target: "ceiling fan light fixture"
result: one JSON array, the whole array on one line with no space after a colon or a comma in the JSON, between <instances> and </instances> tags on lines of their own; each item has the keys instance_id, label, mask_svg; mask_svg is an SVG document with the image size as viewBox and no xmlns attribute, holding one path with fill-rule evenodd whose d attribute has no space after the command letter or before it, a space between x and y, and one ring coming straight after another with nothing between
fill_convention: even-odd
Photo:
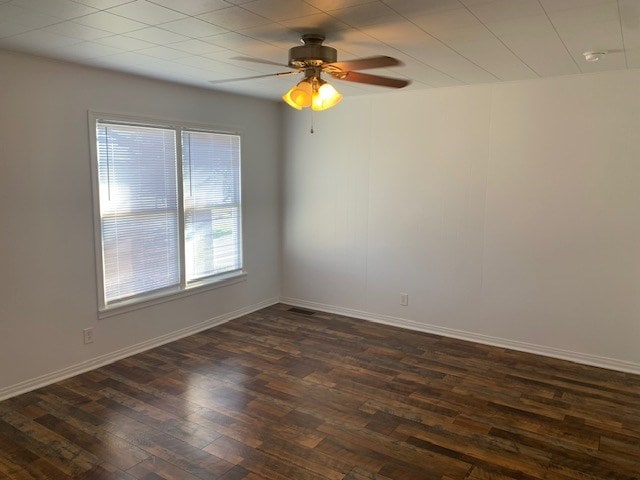
<instances>
[{"instance_id":1,"label":"ceiling fan light fixture","mask_svg":"<svg viewBox=\"0 0 640 480\"><path fill-rule=\"evenodd\" d=\"M334 106L342 100L343 96L330 84L318 77L310 76L301 81L284 94L282 98L289 106L298 110L310 107L315 111L320 111L325 110Z\"/></svg>"},{"instance_id":2,"label":"ceiling fan light fixture","mask_svg":"<svg viewBox=\"0 0 640 480\"><path fill-rule=\"evenodd\" d=\"M332 107L338 104L342 100L343 96L330 84L318 78L312 99L312 103L311 106L314 111L321 111Z\"/></svg>"}]
</instances>

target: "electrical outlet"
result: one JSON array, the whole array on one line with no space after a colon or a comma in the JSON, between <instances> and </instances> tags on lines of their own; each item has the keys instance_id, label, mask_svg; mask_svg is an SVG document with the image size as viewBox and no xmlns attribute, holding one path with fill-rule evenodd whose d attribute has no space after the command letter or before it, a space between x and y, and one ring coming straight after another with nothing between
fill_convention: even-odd
<instances>
[{"instance_id":1,"label":"electrical outlet","mask_svg":"<svg viewBox=\"0 0 640 480\"><path fill-rule=\"evenodd\" d=\"M401 293L400 296L400 304L403 306L408 306L408 294L404 293Z\"/></svg>"},{"instance_id":2,"label":"electrical outlet","mask_svg":"<svg viewBox=\"0 0 640 480\"><path fill-rule=\"evenodd\" d=\"M94 342L94 327L90 327L83 330L84 342L84 344L89 344Z\"/></svg>"}]
</instances>

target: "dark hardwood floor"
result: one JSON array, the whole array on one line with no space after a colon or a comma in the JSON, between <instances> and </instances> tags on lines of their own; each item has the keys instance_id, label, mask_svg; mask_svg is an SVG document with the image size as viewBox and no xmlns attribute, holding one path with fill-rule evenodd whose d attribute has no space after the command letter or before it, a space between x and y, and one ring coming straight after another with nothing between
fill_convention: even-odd
<instances>
[{"instance_id":1,"label":"dark hardwood floor","mask_svg":"<svg viewBox=\"0 0 640 480\"><path fill-rule=\"evenodd\" d=\"M317 312L311 315L279 304L190 337L0 403L0 478L22 479L261 480L357 480L374 479L475 480L542 479L575 480L631 480L640 478L640 377L502 349Z\"/></svg>"}]
</instances>

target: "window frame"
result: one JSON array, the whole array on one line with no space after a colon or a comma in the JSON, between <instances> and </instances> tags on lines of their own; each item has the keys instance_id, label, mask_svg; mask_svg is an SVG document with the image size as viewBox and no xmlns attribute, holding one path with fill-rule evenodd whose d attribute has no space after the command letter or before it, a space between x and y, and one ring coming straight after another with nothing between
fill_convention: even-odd
<instances>
[{"instance_id":1,"label":"window frame","mask_svg":"<svg viewBox=\"0 0 640 480\"><path fill-rule=\"evenodd\" d=\"M103 318L112 316L206 291L245 281L247 274L244 263L245 256L244 221L244 207L242 181L242 146L245 134L240 129L180 121L92 111L88 111L88 115L91 169L94 239L94 248L96 267L98 317ZM174 131L176 142L176 165L178 200L178 227L179 243L177 252L180 270L180 280L177 286L140 294L121 300L106 302L104 278L104 268L98 163L97 138L97 122L146 127L168 128ZM191 131L240 136L240 149L238 174L239 202L239 242L240 269L210 276L187 283L186 279L185 248L184 190L183 177L182 141L183 131Z\"/></svg>"}]
</instances>

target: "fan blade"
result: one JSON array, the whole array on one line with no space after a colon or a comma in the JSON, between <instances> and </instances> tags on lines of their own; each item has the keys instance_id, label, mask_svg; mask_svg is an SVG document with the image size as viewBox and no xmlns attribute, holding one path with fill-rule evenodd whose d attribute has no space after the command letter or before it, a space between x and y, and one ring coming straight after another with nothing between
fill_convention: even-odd
<instances>
[{"instance_id":1,"label":"fan blade","mask_svg":"<svg viewBox=\"0 0 640 480\"><path fill-rule=\"evenodd\" d=\"M395 66L400 66L403 64L400 60L387 56L372 56L374 57L369 57L352 60L349 60L341 62L328 63L326 66L336 68L343 71L359 70L379 68Z\"/></svg>"},{"instance_id":2,"label":"fan blade","mask_svg":"<svg viewBox=\"0 0 640 480\"><path fill-rule=\"evenodd\" d=\"M237 56L229 58L232 60L238 60L255 63L278 66L287 68L289 66L285 64L282 64L274 62L267 60L244 56Z\"/></svg>"},{"instance_id":3,"label":"fan blade","mask_svg":"<svg viewBox=\"0 0 640 480\"><path fill-rule=\"evenodd\" d=\"M233 78L229 79L213 80L209 81L209 83L214 84L218 84L239 81L249 80L262 78L273 77L285 76L297 74L302 73L299 71L290 71L288 72L283 72L272 74L268 74L260 75L245 77Z\"/></svg>"},{"instance_id":4,"label":"fan blade","mask_svg":"<svg viewBox=\"0 0 640 480\"><path fill-rule=\"evenodd\" d=\"M340 80L373 85L395 88L402 88L412 83L408 80L374 75L350 71L348 72L338 72L336 73L328 72L334 77Z\"/></svg>"}]
</instances>

